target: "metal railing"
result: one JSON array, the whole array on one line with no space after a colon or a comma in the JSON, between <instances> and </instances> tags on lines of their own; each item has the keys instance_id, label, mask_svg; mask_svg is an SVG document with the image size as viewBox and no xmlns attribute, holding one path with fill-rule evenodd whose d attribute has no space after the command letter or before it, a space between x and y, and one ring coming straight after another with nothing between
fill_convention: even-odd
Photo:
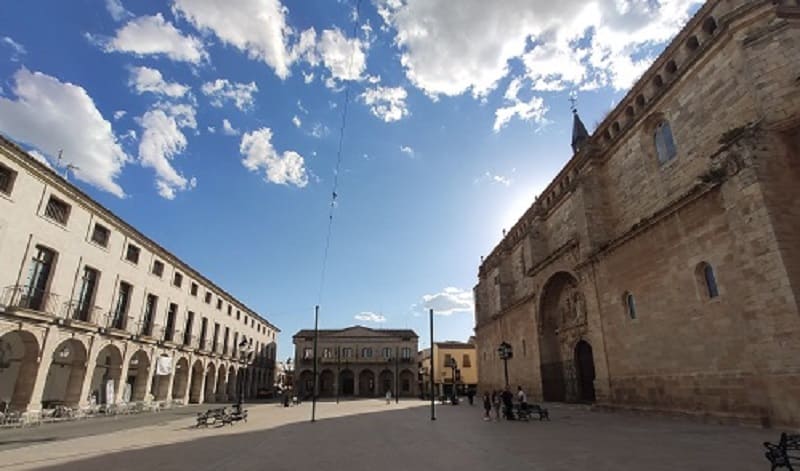
<instances>
[{"instance_id":1,"label":"metal railing","mask_svg":"<svg viewBox=\"0 0 800 471\"><path fill-rule=\"evenodd\" d=\"M182 339L181 331L173 329L171 333L169 329L164 328L163 333L162 340L165 341L176 343L177 339Z\"/></svg>"},{"instance_id":2,"label":"metal railing","mask_svg":"<svg viewBox=\"0 0 800 471\"><path fill-rule=\"evenodd\" d=\"M122 330L126 330L130 322L133 318L132 316L118 316L113 313L107 313L105 316L105 327L111 329Z\"/></svg>"},{"instance_id":3,"label":"metal railing","mask_svg":"<svg viewBox=\"0 0 800 471\"><path fill-rule=\"evenodd\" d=\"M44 313L57 316L60 304L58 295L44 290L35 289L25 285L14 285L3 288L2 299L0 303L10 310L17 309L25 309Z\"/></svg>"},{"instance_id":4,"label":"metal railing","mask_svg":"<svg viewBox=\"0 0 800 471\"><path fill-rule=\"evenodd\" d=\"M94 324L98 324L101 322L103 315L103 311L101 307L97 306L93 306L76 300L72 300L63 304L63 318L70 320L75 320Z\"/></svg>"}]
</instances>

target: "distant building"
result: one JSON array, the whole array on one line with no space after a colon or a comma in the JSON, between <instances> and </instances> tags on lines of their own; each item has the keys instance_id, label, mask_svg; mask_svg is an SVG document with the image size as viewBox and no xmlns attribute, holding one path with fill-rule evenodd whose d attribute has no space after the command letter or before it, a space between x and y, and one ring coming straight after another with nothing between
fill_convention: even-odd
<instances>
[{"instance_id":1,"label":"distant building","mask_svg":"<svg viewBox=\"0 0 800 471\"><path fill-rule=\"evenodd\" d=\"M503 387L505 371L497 348L505 341L513 347L513 357L508 361L509 383L526 387L532 400L596 403L604 407L663 411L730 418L764 424L797 426L800 422L800 102L800 6L796 0L708 0L590 135L575 112L572 139L573 156L480 265L474 295L481 387Z\"/></svg>"},{"instance_id":2,"label":"distant building","mask_svg":"<svg viewBox=\"0 0 800 471\"><path fill-rule=\"evenodd\" d=\"M417 373L416 355L419 336L411 329L375 329L359 326L340 329L327 329L319 331L317 351L318 393L322 397L345 396L376 397L385 395L387 390L402 397L416 397ZM293 336L295 348L295 389L300 397L310 396L314 390L314 330L302 330Z\"/></svg>"},{"instance_id":3,"label":"distant building","mask_svg":"<svg viewBox=\"0 0 800 471\"><path fill-rule=\"evenodd\" d=\"M140 232L8 140L0 137L0 358L0 409L35 411L61 406L83 409L92 403L154 400L199 403L231 400L241 392L247 397L272 386L278 328L151 239Z\"/></svg>"},{"instance_id":4,"label":"distant building","mask_svg":"<svg viewBox=\"0 0 800 471\"><path fill-rule=\"evenodd\" d=\"M464 394L469 390L476 391L478 382L478 365L475 345L471 343L449 341L445 342L435 342L432 356L430 348L420 351L418 355L419 377L419 386L423 396L430 397L431 383L431 359L433 356L434 372L434 389L436 397L452 395L454 383L458 394Z\"/></svg>"}]
</instances>

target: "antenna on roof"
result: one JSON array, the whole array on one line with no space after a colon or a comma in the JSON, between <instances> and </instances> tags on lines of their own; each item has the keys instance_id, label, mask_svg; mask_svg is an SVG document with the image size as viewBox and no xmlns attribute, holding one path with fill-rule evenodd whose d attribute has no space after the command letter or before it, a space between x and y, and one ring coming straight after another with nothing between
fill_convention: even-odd
<instances>
[{"instance_id":1,"label":"antenna on roof","mask_svg":"<svg viewBox=\"0 0 800 471\"><path fill-rule=\"evenodd\" d=\"M66 163L65 169L64 173L63 178L68 181L68 175L70 171L80 170L79 167L70 163ZM58 153L57 162L57 166L60 167L62 166L63 156L63 149L60 149Z\"/></svg>"}]
</instances>

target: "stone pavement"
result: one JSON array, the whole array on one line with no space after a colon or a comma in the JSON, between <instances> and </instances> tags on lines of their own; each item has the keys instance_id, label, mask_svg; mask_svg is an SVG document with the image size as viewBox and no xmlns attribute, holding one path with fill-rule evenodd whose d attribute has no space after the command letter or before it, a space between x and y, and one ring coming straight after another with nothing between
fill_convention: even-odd
<instances>
[{"instance_id":1,"label":"stone pavement","mask_svg":"<svg viewBox=\"0 0 800 471\"><path fill-rule=\"evenodd\" d=\"M152 424L100 434L75 432L75 438L63 438L45 442L30 441L26 446L0 450L0 468L4 471L35 469L62 470L160 470L218 471L231 469L310 470L346 469L350 471L451 470L705 470L748 471L768 469L760 442L775 439L780 431L697 423L681 419L617 413L592 412L578 406L550 405L552 422L483 422L479 406L437 406L438 420L432 423L427 402L409 401L387 405L379 399L318 404L318 422L309 423L311 403L287 409L274 404L250 405L250 422L231 427L194 429L191 415L164 421L156 418ZM45 425L52 430L63 424ZM87 431L96 426L86 421ZM9 438L3 431L0 441Z\"/></svg>"}]
</instances>

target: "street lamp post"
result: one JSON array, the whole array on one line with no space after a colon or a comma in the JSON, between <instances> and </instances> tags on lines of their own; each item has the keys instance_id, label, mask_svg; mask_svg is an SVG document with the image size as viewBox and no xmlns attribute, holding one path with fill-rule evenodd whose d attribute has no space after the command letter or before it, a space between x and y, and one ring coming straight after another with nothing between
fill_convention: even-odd
<instances>
[{"instance_id":1,"label":"street lamp post","mask_svg":"<svg viewBox=\"0 0 800 471\"><path fill-rule=\"evenodd\" d=\"M457 361L455 358L451 358L450 365L452 372L452 385L451 404L457 404L457 374L458 372Z\"/></svg>"},{"instance_id":2,"label":"street lamp post","mask_svg":"<svg viewBox=\"0 0 800 471\"><path fill-rule=\"evenodd\" d=\"M498 349L498 353L500 358L504 362L504 366L505 386L507 387L509 386L508 367L508 359L513 358L513 350L510 344L506 342L502 342Z\"/></svg>"},{"instance_id":3,"label":"street lamp post","mask_svg":"<svg viewBox=\"0 0 800 471\"><path fill-rule=\"evenodd\" d=\"M241 404L243 403L243 399L245 382L245 374L242 373L242 369L246 370L246 365L244 368L240 368L238 378L238 387L237 404L241 409ZM249 343L244 338L238 345L239 349L240 361L245 362L247 358L247 353L246 349Z\"/></svg>"}]
</instances>

